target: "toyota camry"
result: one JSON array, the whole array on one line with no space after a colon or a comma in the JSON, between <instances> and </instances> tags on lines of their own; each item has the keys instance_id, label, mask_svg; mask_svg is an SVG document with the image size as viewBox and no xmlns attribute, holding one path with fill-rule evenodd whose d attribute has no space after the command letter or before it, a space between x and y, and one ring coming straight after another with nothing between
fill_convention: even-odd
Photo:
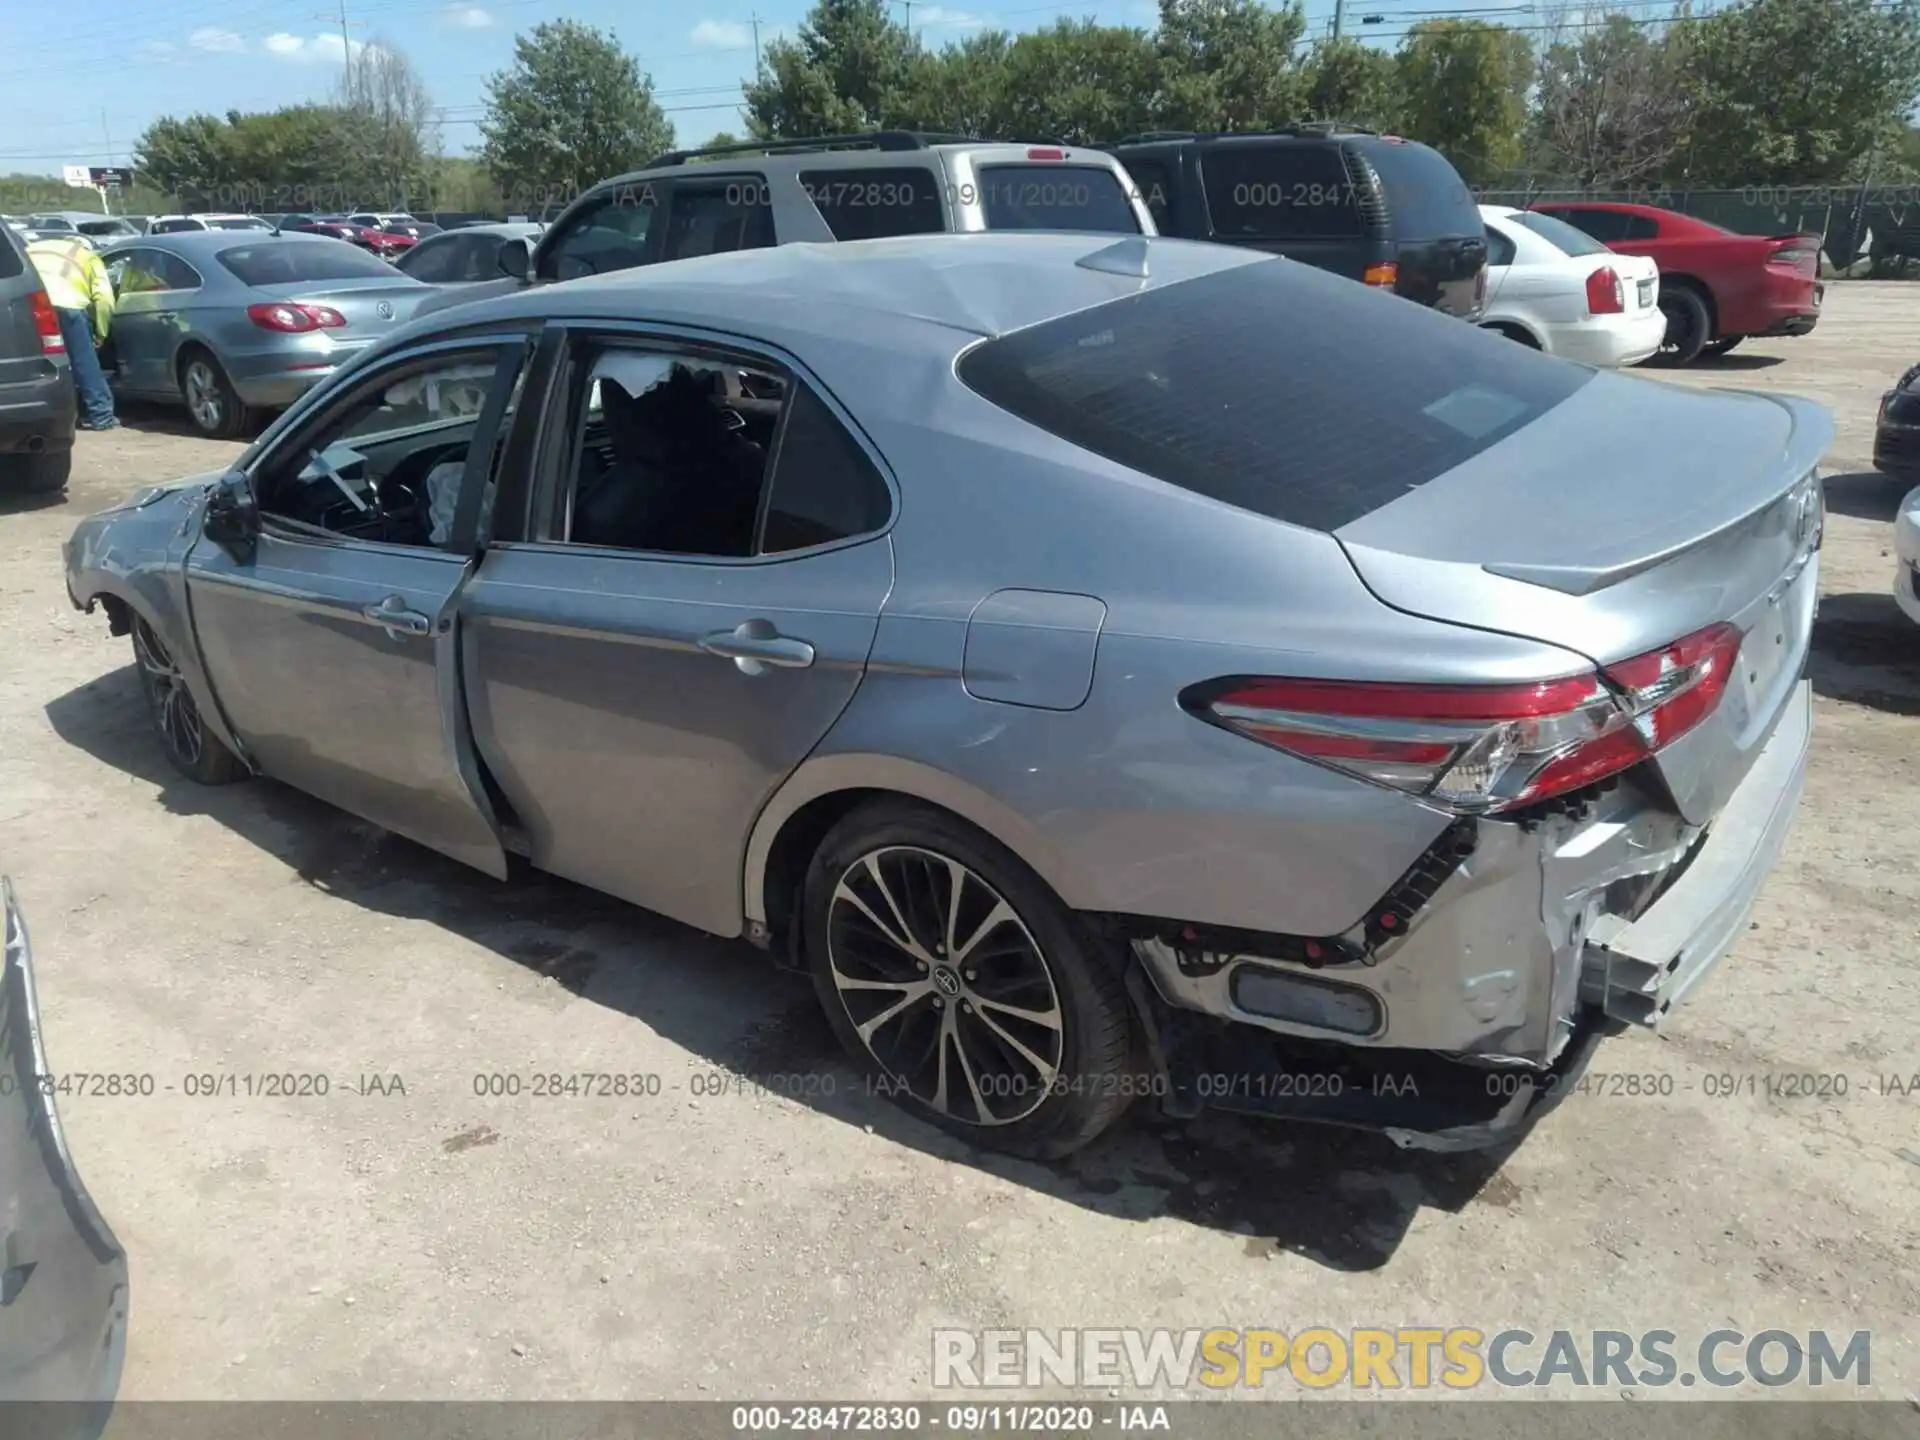
<instances>
[{"instance_id":1,"label":"toyota camry","mask_svg":"<svg viewBox=\"0 0 1920 1440\"><path fill-rule=\"evenodd\" d=\"M1833 425L1814 403L1761 394L1687 392L1562 361L1283 258L1174 240L1022 234L918 237L734 252L554 285L421 318L317 386L223 473L148 489L81 523L66 548L70 597L128 637L158 741L181 772L207 784L268 775L505 880L512 857L722 936L741 936L806 973L848 1052L912 1111L989 1147L1056 1156L1087 1142L1143 1095L1180 1115L1211 1105L1369 1127L1427 1148L1493 1144L1541 1114L1611 1032L1660 1025L1730 948L1792 821L1810 739L1807 658L1823 515L1817 468Z\"/></svg>"}]
</instances>

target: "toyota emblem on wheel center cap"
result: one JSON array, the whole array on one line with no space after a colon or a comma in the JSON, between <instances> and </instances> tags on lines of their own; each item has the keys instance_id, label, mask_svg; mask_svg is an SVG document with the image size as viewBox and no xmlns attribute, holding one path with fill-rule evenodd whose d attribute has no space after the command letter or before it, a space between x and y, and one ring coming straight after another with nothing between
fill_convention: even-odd
<instances>
[{"instance_id":1,"label":"toyota emblem on wheel center cap","mask_svg":"<svg viewBox=\"0 0 1920 1440\"><path fill-rule=\"evenodd\" d=\"M950 967L942 965L933 969L932 976L935 984L943 993L950 997L957 996L961 990L961 982L956 972Z\"/></svg>"},{"instance_id":2,"label":"toyota emblem on wheel center cap","mask_svg":"<svg viewBox=\"0 0 1920 1440\"><path fill-rule=\"evenodd\" d=\"M383 319L393 319L395 312L391 302L379 301L376 307L376 314Z\"/></svg>"}]
</instances>

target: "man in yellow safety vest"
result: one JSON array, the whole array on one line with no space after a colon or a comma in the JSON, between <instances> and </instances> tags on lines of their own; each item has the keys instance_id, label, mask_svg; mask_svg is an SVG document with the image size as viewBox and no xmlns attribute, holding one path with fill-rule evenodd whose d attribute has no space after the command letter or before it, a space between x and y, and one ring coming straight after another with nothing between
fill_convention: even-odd
<instances>
[{"instance_id":1,"label":"man in yellow safety vest","mask_svg":"<svg viewBox=\"0 0 1920 1440\"><path fill-rule=\"evenodd\" d=\"M51 237L30 242L26 250L57 313L80 403L79 429L107 430L117 426L113 397L98 358L97 348L107 341L116 301L112 280L103 261L90 245L76 237Z\"/></svg>"}]
</instances>

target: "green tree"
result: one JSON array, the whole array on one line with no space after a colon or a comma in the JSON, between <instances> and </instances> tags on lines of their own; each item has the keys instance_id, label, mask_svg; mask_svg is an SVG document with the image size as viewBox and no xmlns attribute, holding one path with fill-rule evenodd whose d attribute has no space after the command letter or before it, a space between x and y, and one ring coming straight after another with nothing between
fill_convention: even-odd
<instances>
[{"instance_id":1,"label":"green tree","mask_svg":"<svg viewBox=\"0 0 1920 1440\"><path fill-rule=\"evenodd\" d=\"M514 66L489 78L485 114L481 124L483 162L513 208L537 211L608 176L643 166L650 158L674 146L674 130L655 99L651 80L612 35L568 19L539 24L528 34L516 36Z\"/></svg>"},{"instance_id":2,"label":"green tree","mask_svg":"<svg viewBox=\"0 0 1920 1440\"><path fill-rule=\"evenodd\" d=\"M1396 122L1397 91L1394 55L1345 36L1317 44L1306 60L1302 73L1303 109L1308 118L1380 129L1390 129Z\"/></svg>"},{"instance_id":3,"label":"green tree","mask_svg":"<svg viewBox=\"0 0 1920 1440\"><path fill-rule=\"evenodd\" d=\"M1688 95L1667 37L1653 34L1632 16L1615 12L1573 38L1551 42L1540 57L1529 159L1536 178L1583 188L1622 188L1656 181L1666 170L1680 142L1688 119Z\"/></svg>"},{"instance_id":4,"label":"green tree","mask_svg":"<svg viewBox=\"0 0 1920 1440\"><path fill-rule=\"evenodd\" d=\"M884 0L818 0L792 40L776 40L766 48L758 76L743 89L749 127L755 138L799 138L814 135L858 132L896 124L912 105L926 56L908 30L889 16Z\"/></svg>"},{"instance_id":5,"label":"green tree","mask_svg":"<svg viewBox=\"0 0 1920 1440\"><path fill-rule=\"evenodd\" d=\"M1469 184L1496 184L1507 178L1521 160L1527 116L1525 96L1532 78L1532 51L1526 35L1477 20L1436 20L1414 25L1396 58L1396 77L1402 110L1400 122L1408 134L1441 150Z\"/></svg>"},{"instance_id":6,"label":"green tree","mask_svg":"<svg viewBox=\"0 0 1920 1440\"><path fill-rule=\"evenodd\" d=\"M199 113L183 117L164 117L153 122L134 144L134 166L147 182L192 204L192 197L208 195L232 176L232 145L228 128L222 120L210 114Z\"/></svg>"},{"instance_id":7,"label":"green tree","mask_svg":"<svg viewBox=\"0 0 1920 1440\"><path fill-rule=\"evenodd\" d=\"M1694 100L1692 122L1677 177L1697 185L1812 184L1844 179L1865 155L1882 146L1897 147L1908 126L1906 116L1920 87L1920 7L1912 0L1747 0L1685 25L1685 71Z\"/></svg>"},{"instance_id":8,"label":"green tree","mask_svg":"<svg viewBox=\"0 0 1920 1440\"><path fill-rule=\"evenodd\" d=\"M1053 140L1072 145L1094 145L1154 127L1155 84L1160 65L1152 36L1136 28L1102 25L1089 20L1062 20L1046 28L1017 36L1007 48L1001 68L1001 85L991 134L1008 139Z\"/></svg>"},{"instance_id":9,"label":"green tree","mask_svg":"<svg viewBox=\"0 0 1920 1440\"><path fill-rule=\"evenodd\" d=\"M904 90L895 103L899 124L932 132L991 138L1007 133L1008 56L1015 40L1002 30L982 30L932 53L922 53L916 60Z\"/></svg>"},{"instance_id":10,"label":"green tree","mask_svg":"<svg viewBox=\"0 0 1920 1440\"><path fill-rule=\"evenodd\" d=\"M1276 10L1251 0L1161 0L1157 45L1161 66L1157 111L1159 123L1167 128L1219 131L1264 129L1297 121L1304 100L1301 73L1293 52L1305 31L1305 15L1296 3Z\"/></svg>"}]
</instances>

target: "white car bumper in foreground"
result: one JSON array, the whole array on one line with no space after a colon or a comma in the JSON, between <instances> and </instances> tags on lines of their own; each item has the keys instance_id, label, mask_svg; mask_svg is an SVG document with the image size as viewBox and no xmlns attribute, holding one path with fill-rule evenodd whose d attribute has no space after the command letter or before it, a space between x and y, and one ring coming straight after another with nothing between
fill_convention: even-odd
<instances>
[{"instance_id":1,"label":"white car bumper in foreground","mask_svg":"<svg viewBox=\"0 0 1920 1440\"><path fill-rule=\"evenodd\" d=\"M1546 350L1567 359L1606 368L1618 368L1639 363L1655 353L1665 336L1666 318L1657 306L1624 314L1593 317L1580 321L1552 325L1546 333Z\"/></svg>"},{"instance_id":2,"label":"white car bumper in foreground","mask_svg":"<svg viewBox=\"0 0 1920 1440\"><path fill-rule=\"evenodd\" d=\"M1895 599L1904 613L1916 623L1920 625L1920 487L1909 493L1903 500L1895 520L1894 541L1897 569L1894 588Z\"/></svg>"}]
</instances>

